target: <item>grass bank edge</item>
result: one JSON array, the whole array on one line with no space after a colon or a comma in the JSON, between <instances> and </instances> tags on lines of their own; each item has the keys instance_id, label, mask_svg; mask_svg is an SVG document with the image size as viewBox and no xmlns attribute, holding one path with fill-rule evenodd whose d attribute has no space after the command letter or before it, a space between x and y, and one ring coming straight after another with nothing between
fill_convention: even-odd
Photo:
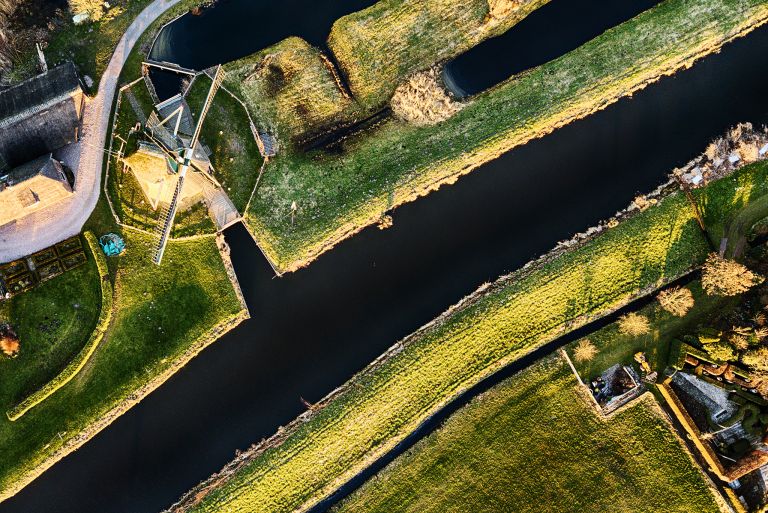
<instances>
[{"instance_id":1,"label":"grass bank edge","mask_svg":"<svg viewBox=\"0 0 768 513\"><path fill-rule=\"evenodd\" d=\"M282 482L288 482L297 476L280 476L280 468L307 447L322 443L311 438L323 436L324 422L332 429L337 421L351 414L358 403L364 406L373 393L365 388L381 392L382 383L406 380L402 373L408 373L411 380L419 371L435 377L439 373L420 357L429 359L448 346L461 347L458 364L432 357L432 363L450 374L449 384L431 382L434 388L442 386L439 392L427 391L422 405L413 406L419 411L387 432L373 436L369 449L339 472L325 471L324 481L311 492L295 491L296 496L286 496L282 487L295 488L274 483L275 501L289 509L257 503L259 510L265 512L306 511L364 470L462 393L480 381L549 342L598 318L612 313L695 269L703 262L710 249L696 222L690 205L681 192L677 191L665 197L646 211L635 210L616 227L587 238L569 248L559 248L492 284L486 284L432 321L392 347L367 367L268 440L246 451L243 456L191 491L169 509L172 513L220 511L216 507L225 505L235 511L244 504L236 499L238 488L245 493L272 493L258 491L257 480L265 476L266 468ZM637 284L627 284L612 291L612 296L589 300L596 304L541 330L522 342L498 340L497 333L479 330L476 354L470 354L473 344L466 337L450 342L455 333L465 334L470 328L462 327L463 317L485 316L491 319L495 311L514 310L513 294L529 280L543 289L550 285L553 271L565 269L576 261L575 253L589 260L600 255L600 248L621 242L613 251L620 257L626 247L642 248L641 244L625 245L626 231L634 232L631 236L641 236L656 224L663 227L669 218L677 218L685 245L680 247L674 245L664 246L668 254L657 257L678 257L672 272L659 278L640 273ZM768 175L768 161L747 166L695 193L705 207L705 218L716 221L736 211L752 199L736 194L746 180L758 186L753 191L757 198L768 193L768 185L761 184ZM338 440L344 439L346 452L354 451L354 434L337 434ZM517 331L531 330L538 326L525 325L525 319ZM588 288L573 295L577 298L590 295ZM308 465L314 475L322 464ZM521 294L533 298L535 293L523 289ZM479 363L473 361L479 355L489 356ZM384 397L381 401L396 403L396 399ZM602 279L619 280L618 276L607 276ZM209 492L209 496L197 504L198 499ZM323 458L331 459L330 448ZM296 498L306 492L310 497ZM403 391L412 386L403 384ZM419 386L414 378L414 390Z\"/></svg>"},{"instance_id":2,"label":"grass bank edge","mask_svg":"<svg viewBox=\"0 0 768 513\"><path fill-rule=\"evenodd\" d=\"M15 422L27 412L45 400L68 383L81 371L100 344L106 333L112 318L113 302L113 291L109 276L106 259L95 237L92 232L87 231L84 235L97 266L101 290L101 306L96 326L85 345L63 370L49 382L6 412L8 419Z\"/></svg>"},{"instance_id":3,"label":"grass bank edge","mask_svg":"<svg viewBox=\"0 0 768 513\"><path fill-rule=\"evenodd\" d=\"M618 73L606 72L604 83L594 83L585 89L577 103L563 106L556 114L527 120L522 126L509 126L474 146L462 148L457 154L448 148L439 159L419 162L415 168L403 170L391 190L384 187L369 198L359 201L323 227L313 223L303 234L306 238L297 242L287 239L271 219L262 219L263 209L273 207L267 204L260 211L256 201L252 201L244 215L244 220L271 264L280 274L295 271L308 265L321 255L341 242L380 220L384 213L435 191L444 185L455 183L459 178L507 152L532 140L542 137L572 122L595 113L665 77L692 66L697 61L720 50L724 45L747 34L768 22L768 2L761 2L750 7L749 16L734 12L733 19L720 21L725 31L712 34L702 28L703 34L696 33L696 43L683 54L670 56L654 69L637 69L632 64ZM500 108L492 102L497 101L530 73L526 72L511 78L472 99L472 103ZM265 168L265 179L270 173L281 173L297 166L306 166L305 157L289 155L285 157L279 156ZM669 0L598 37L593 42L612 36L618 28L652 19L661 7L675 0ZM450 119L422 136L447 139L453 130ZM533 70L547 70L555 66L560 59L556 59ZM400 131L402 140L407 140L409 128L396 127L391 130ZM582 51L582 47L565 56ZM514 119L514 113L510 113L509 119ZM675 13L682 17L686 13ZM377 137L375 131L370 137Z\"/></svg>"}]
</instances>

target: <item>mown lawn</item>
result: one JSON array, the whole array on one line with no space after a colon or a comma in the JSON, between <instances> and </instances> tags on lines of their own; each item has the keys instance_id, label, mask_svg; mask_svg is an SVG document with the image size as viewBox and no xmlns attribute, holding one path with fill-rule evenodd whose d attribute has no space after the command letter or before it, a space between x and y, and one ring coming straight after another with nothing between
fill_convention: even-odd
<instances>
[{"instance_id":1,"label":"mown lawn","mask_svg":"<svg viewBox=\"0 0 768 513\"><path fill-rule=\"evenodd\" d=\"M614 310L642 294L679 277L701 264L711 250L683 193L677 192L572 250L501 279L481 289L445 313L441 318L398 343L388 359L363 371L348 382L347 388L307 421L299 423L283 443L254 455L236 474L221 482L200 502L177 509L185 512L282 513L311 507L393 447L446 402L496 370L565 333ZM768 194L768 161L747 166L728 177L695 192L708 224L727 221L749 204Z\"/></svg>"},{"instance_id":2,"label":"mown lawn","mask_svg":"<svg viewBox=\"0 0 768 513\"><path fill-rule=\"evenodd\" d=\"M357 100L368 110L377 110L387 103L395 89L411 74L458 55L487 38L502 34L549 0L531 0L490 2L486 0L433 0L429 2L418 0L381 0L369 8L344 16L335 22L328 40L329 47L334 55ZM499 4L495 10L489 9L489 3Z\"/></svg>"},{"instance_id":3,"label":"mown lawn","mask_svg":"<svg viewBox=\"0 0 768 513\"><path fill-rule=\"evenodd\" d=\"M263 161L251 130L247 113L241 104L225 90L220 89L216 95L204 122L201 134L201 142L210 147L213 152L211 159L214 169L214 175L240 213L244 211L253 191ZM197 76L186 98L195 118L203 106L211 84L211 79L202 73Z\"/></svg>"},{"instance_id":4,"label":"mown lawn","mask_svg":"<svg viewBox=\"0 0 768 513\"><path fill-rule=\"evenodd\" d=\"M154 378L173 368L177 360L200 348L195 345L215 326L240 314L241 306L227 276L213 236L182 242L172 241L168 247L161 267L150 263L154 238L126 229L122 233L128 248L123 256L110 259L115 291L113 321L103 341L84 369L69 383L16 422L0 418L0 499L5 497L34 475L36 468L44 467L87 429L97 423L109 411L134 394ZM110 221L102 200L86 227L98 234L118 230ZM13 404L3 395L0 409L6 410ZM23 365L26 361L20 358L9 363ZM67 294L67 303L75 300Z\"/></svg>"},{"instance_id":5,"label":"mown lawn","mask_svg":"<svg viewBox=\"0 0 768 513\"><path fill-rule=\"evenodd\" d=\"M768 3L763 0L669 0L559 58L511 79L469 101L463 109L447 121L428 127L416 127L391 119L376 128L349 139L327 151L281 154L269 164L245 218L261 247L279 270L290 271L306 264L343 239L377 220L388 210L423 195L511 149L599 109L621 98L717 49L727 41L759 25L768 18ZM294 217L290 214L293 201L298 207Z\"/></svg>"},{"instance_id":6,"label":"mown lawn","mask_svg":"<svg viewBox=\"0 0 768 513\"><path fill-rule=\"evenodd\" d=\"M650 511L701 513L720 511L702 474L673 433L652 399L647 396L607 421L598 418L584 399L574 392L576 381L561 358L550 358L493 388L453 415L439 430L417 444L372 478L334 509L333 513L370 513L515 512L632 513Z\"/></svg>"},{"instance_id":7,"label":"mown lawn","mask_svg":"<svg viewBox=\"0 0 768 513\"><path fill-rule=\"evenodd\" d=\"M22 344L19 355L12 359L0 355L0 410L4 412L55 377L82 347L95 327L101 304L101 293L96 265L86 246L88 261L83 265L48 281L29 291L0 304L0 322L10 322L15 328ZM0 423L8 421L3 413Z\"/></svg>"}]
</instances>

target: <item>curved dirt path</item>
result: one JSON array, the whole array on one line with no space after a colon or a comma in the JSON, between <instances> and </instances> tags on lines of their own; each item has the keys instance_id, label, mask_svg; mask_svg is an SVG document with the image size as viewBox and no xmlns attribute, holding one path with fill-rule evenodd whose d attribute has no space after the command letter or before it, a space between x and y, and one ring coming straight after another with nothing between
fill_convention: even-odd
<instances>
[{"instance_id":1,"label":"curved dirt path","mask_svg":"<svg viewBox=\"0 0 768 513\"><path fill-rule=\"evenodd\" d=\"M76 179L74 194L69 198L53 206L26 216L15 223L0 229L0 262L10 261L50 246L64 239L79 233L95 207L101 193L101 178L105 154L104 147L110 123L110 112L115 96L119 76L128 56L139 38L153 21L181 0L155 0L136 17L120 40L101 79L96 96L86 101L80 141L54 153L75 171Z\"/></svg>"}]
</instances>

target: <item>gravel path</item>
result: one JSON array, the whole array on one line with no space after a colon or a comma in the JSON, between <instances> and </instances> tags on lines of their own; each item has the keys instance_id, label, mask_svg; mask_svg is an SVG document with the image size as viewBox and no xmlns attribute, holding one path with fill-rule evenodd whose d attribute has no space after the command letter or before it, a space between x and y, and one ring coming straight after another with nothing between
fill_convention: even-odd
<instances>
[{"instance_id":1,"label":"gravel path","mask_svg":"<svg viewBox=\"0 0 768 513\"><path fill-rule=\"evenodd\" d=\"M74 170L76 178L75 191L71 197L51 207L31 214L10 225L0 229L0 263L10 261L45 248L80 232L95 207L101 191L101 173L105 154L103 150L110 121L110 111L115 97L118 78L127 58L141 34L161 15L181 0L155 0L143 10L131 24L119 42L103 75L96 96L86 102L80 141L56 152L56 156Z\"/></svg>"}]
</instances>

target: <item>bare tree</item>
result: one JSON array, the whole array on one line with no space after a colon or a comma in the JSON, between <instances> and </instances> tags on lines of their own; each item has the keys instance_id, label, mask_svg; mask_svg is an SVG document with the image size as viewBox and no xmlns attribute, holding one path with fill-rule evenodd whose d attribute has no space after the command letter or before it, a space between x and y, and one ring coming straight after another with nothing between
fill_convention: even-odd
<instances>
[{"instance_id":1,"label":"bare tree","mask_svg":"<svg viewBox=\"0 0 768 513\"><path fill-rule=\"evenodd\" d=\"M650 324L648 318L642 315L633 312L625 315L620 318L618 322L620 332L626 335L637 336L645 334L650 332Z\"/></svg>"},{"instance_id":2,"label":"bare tree","mask_svg":"<svg viewBox=\"0 0 768 513\"><path fill-rule=\"evenodd\" d=\"M712 252L707 259L702 271L702 285L708 295L732 296L737 295L746 291L763 281L763 277L751 271L746 267L736 261L725 259Z\"/></svg>"},{"instance_id":3,"label":"bare tree","mask_svg":"<svg viewBox=\"0 0 768 513\"><path fill-rule=\"evenodd\" d=\"M588 339L582 339L577 345L574 350L574 355L575 359L579 362L583 362L592 360L596 355L598 351L594 344Z\"/></svg>"},{"instance_id":4,"label":"bare tree","mask_svg":"<svg viewBox=\"0 0 768 513\"><path fill-rule=\"evenodd\" d=\"M675 316L680 317L685 316L695 303L692 293L689 289L677 286L669 288L660 292L657 296L660 306L665 310Z\"/></svg>"}]
</instances>

